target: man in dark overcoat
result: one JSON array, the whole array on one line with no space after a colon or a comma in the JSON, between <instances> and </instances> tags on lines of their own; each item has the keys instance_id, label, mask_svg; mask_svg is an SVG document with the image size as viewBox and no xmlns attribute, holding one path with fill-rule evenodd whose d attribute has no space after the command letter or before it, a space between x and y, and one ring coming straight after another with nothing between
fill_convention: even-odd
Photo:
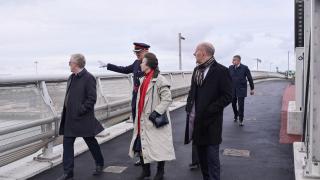
<instances>
[{"instance_id":1,"label":"man in dark overcoat","mask_svg":"<svg viewBox=\"0 0 320 180\"><path fill-rule=\"evenodd\" d=\"M196 59L197 65L193 72L191 83L191 88L188 95L186 109L187 115L187 119L185 135L185 143L188 144L191 140L197 146L198 156L203 177L204 180L220 180L220 171L219 148L222 141L222 129L224 108L232 101L232 83L228 68L220 64L215 60L214 55L215 49L211 43L202 43L197 46L194 55Z\"/></svg>"},{"instance_id":2,"label":"man in dark overcoat","mask_svg":"<svg viewBox=\"0 0 320 180\"><path fill-rule=\"evenodd\" d=\"M233 65L229 66L229 71L232 78L232 96L233 94L232 106L234 114L234 122L238 122L237 121L239 117L239 126L243 126L244 124L243 119L244 121L244 104L245 98L247 95L247 83L249 80L250 90L250 94L253 95L254 93L254 85L250 70L249 70L248 66L245 65L241 63L241 56L236 54L233 58L233 62L232 60Z\"/></svg>"},{"instance_id":3,"label":"man in dark overcoat","mask_svg":"<svg viewBox=\"0 0 320 180\"><path fill-rule=\"evenodd\" d=\"M96 80L94 76L85 69L86 60L82 54L75 54L71 56L69 63L70 69L72 73L67 82L67 87L60 124L59 134L63 136L63 162L64 174L57 180L62 180L73 179L74 157L74 142L77 137L82 137L87 145L95 161L96 168L92 175L100 175L102 172L104 164L104 159L95 136L104 130L102 126L95 117L94 108L97 99L96 84Z\"/></svg>"}]
</instances>

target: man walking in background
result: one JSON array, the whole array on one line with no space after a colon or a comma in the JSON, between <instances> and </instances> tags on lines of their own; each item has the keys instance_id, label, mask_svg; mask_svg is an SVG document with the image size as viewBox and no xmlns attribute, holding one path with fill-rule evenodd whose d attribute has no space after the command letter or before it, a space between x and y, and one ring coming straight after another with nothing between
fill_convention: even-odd
<instances>
[{"instance_id":1,"label":"man walking in background","mask_svg":"<svg viewBox=\"0 0 320 180\"><path fill-rule=\"evenodd\" d=\"M191 82L191 87L188 96L186 108L187 115L187 119L185 135L185 143L188 144L191 140L197 146L198 156L203 177L204 180L220 180L220 171L219 148L222 141L222 130L223 114L224 108L232 101L232 81L227 67L220 64L215 60L214 56L215 50L212 44L208 43L200 43L197 47L194 53L196 60L197 66L194 70Z\"/></svg>"},{"instance_id":2,"label":"man walking in background","mask_svg":"<svg viewBox=\"0 0 320 180\"><path fill-rule=\"evenodd\" d=\"M243 126L245 124L243 123L244 117L244 104L245 98L247 95L247 81L249 81L251 92L250 90L250 95L254 95L254 85L252 77L249 68L245 65L241 64L241 56L237 55L236 54L233 58L233 62L232 60L233 65L229 66L229 71L232 78L232 94L233 98L232 102L232 106L234 114L234 122L237 122L239 117L239 126ZM238 102L238 107L237 105Z\"/></svg>"}]
</instances>

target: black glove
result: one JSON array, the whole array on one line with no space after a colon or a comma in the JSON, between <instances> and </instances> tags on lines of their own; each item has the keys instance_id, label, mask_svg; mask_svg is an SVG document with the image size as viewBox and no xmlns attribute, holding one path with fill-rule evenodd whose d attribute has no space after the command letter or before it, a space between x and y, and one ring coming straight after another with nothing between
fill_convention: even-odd
<instances>
[{"instance_id":1,"label":"black glove","mask_svg":"<svg viewBox=\"0 0 320 180\"><path fill-rule=\"evenodd\" d=\"M161 116L158 112L154 111L150 114L149 119L149 120L153 122L154 123L156 119L156 118Z\"/></svg>"}]
</instances>

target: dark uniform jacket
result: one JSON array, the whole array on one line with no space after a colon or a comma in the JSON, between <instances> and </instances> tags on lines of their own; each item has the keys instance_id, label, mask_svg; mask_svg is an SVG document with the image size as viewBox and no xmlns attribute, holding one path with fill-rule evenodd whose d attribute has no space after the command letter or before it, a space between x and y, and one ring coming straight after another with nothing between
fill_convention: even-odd
<instances>
[{"instance_id":1,"label":"dark uniform jacket","mask_svg":"<svg viewBox=\"0 0 320 180\"><path fill-rule=\"evenodd\" d=\"M131 103L132 111L132 116L133 120L135 119L136 107L137 95L140 84L140 76L141 78L144 74L141 70L140 63L141 65L141 61L139 60L135 60L132 65L126 66L118 66L109 63L107 66L107 69L112 71L120 73L127 74L133 73L133 77L132 75L133 80L133 84L132 99Z\"/></svg>"},{"instance_id":2,"label":"dark uniform jacket","mask_svg":"<svg viewBox=\"0 0 320 180\"><path fill-rule=\"evenodd\" d=\"M127 66L117 66L113 64L110 64L110 63L107 65L107 69L112 71L120 73L127 74L133 73L134 91L136 90L137 93L138 89L139 85L140 87L140 82L139 78L143 76L143 72L141 70L141 66L140 68L141 61L139 60L135 60L131 65Z\"/></svg>"}]
</instances>

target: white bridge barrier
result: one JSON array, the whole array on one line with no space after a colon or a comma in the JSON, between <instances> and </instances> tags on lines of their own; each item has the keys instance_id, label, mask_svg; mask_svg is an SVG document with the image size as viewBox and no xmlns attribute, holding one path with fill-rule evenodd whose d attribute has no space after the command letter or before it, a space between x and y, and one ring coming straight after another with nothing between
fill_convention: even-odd
<instances>
[{"instance_id":1,"label":"white bridge barrier","mask_svg":"<svg viewBox=\"0 0 320 180\"><path fill-rule=\"evenodd\" d=\"M56 145L61 143L61 139L58 135L58 128L66 87L66 81L68 76L64 75L60 76L54 76L13 77L0 77L0 167L32 154L42 149L43 152L41 157L36 158L36 160L48 160L56 158L52 156L52 148ZM132 87L132 79L130 75L122 75L96 74L97 84L97 102L95 108L95 113L98 120L107 128L129 119L131 112L130 102ZM166 72L162 73L169 81L171 85L172 96L175 101L180 100L184 101L189 89L192 73L191 71L179 71L175 72ZM270 72L252 71L252 75L255 80L279 78L286 78L282 74Z\"/></svg>"}]
</instances>

